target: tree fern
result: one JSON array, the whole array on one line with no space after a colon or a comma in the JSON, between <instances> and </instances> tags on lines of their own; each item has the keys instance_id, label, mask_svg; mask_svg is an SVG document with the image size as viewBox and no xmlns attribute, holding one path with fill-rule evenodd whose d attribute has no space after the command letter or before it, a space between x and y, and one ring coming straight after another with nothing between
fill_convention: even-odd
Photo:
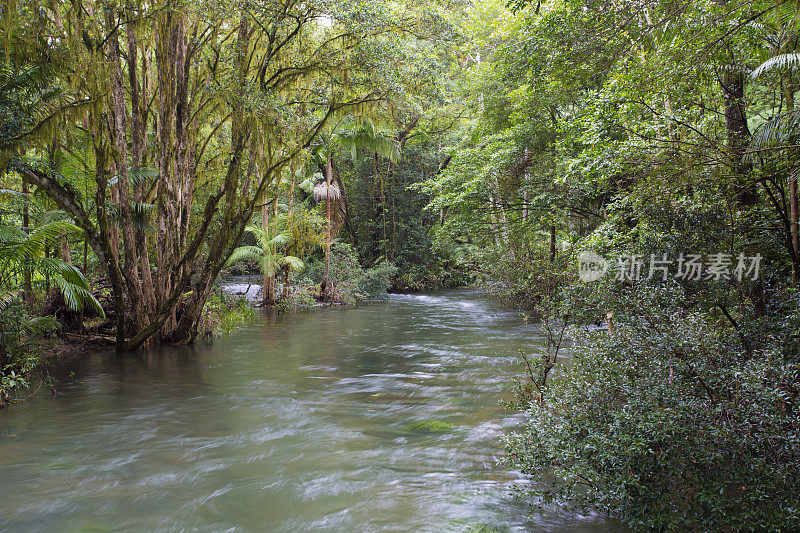
<instances>
[{"instance_id":1,"label":"tree fern","mask_svg":"<svg viewBox=\"0 0 800 533\"><path fill-rule=\"evenodd\" d=\"M305 268L304 262L300 259L296 257L292 256L285 256L282 260L282 264L289 267L290 270L299 271Z\"/></svg>"}]
</instances>

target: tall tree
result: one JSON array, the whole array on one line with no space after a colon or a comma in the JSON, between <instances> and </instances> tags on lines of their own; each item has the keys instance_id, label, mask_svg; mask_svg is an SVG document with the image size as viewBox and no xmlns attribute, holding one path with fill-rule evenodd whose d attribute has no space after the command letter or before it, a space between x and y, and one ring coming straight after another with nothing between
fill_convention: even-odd
<instances>
[{"instance_id":1,"label":"tall tree","mask_svg":"<svg viewBox=\"0 0 800 533\"><path fill-rule=\"evenodd\" d=\"M391 60L392 47L382 46L417 28L424 35L421 19L368 4L355 7L346 2L297 2L293 0L258 0L254 2L189 2L170 0L162 4L82 1L43 8L45 38L40 44L52 53L65 54L80 76L66 73L63 77L75 102L86 102L79 110L92 142L94 205L89 209L77 191L60 176L26 157L18 157L14 166L28 181L45 191L85 232L88 241L106 272L113 292L118 349L132 349L153 338L175 343L190 343L196 338L206 299L217 276L240 239L256 209L286 166L302 155L333 117L361 111L390 98L400 89L387 77L366 75L378 63ZM144 233L141 218L155 205L154 235ZM112 217L119 221L120 237L115 235ZM237 13L236 25L230 22L229 13ZM365 26L359 20L383 21Z\"/></svg>"}]
</instances>

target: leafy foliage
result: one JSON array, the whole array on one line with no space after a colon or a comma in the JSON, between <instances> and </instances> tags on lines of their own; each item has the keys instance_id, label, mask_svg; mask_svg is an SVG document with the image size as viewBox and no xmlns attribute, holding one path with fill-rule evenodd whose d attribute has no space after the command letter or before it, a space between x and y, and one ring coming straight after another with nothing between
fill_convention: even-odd
<instances>
[{"instance_id":1,"label":"leafy foliage","mask_svg":"<svg viewBox=\"0 0 800 533\"><path fill-rule=\"evenodd\" d=\"M510 462L534 478L520 490L533 503L551 501L592 507L617 517L637 530L792 530L797 521L798 489L792 470L798 470L795 386L798 305L797 170L797 10L779 3L719 2L479 2L463 24L466 39L459 51L460 84L453 91L464 104L456 129L445 140L442 165L412 187L427 197L433 243L442 248L461 246L482 288L521 308L542 334L542 345L523 357L524 366L511 407L525 412L526 427L508 440ZM759 254L763 269L757 279L614 279L613 274L592 283L579 282L575 265L579 251L594 251L612 261L623 255L647 258L688 254Z\"/></svg>"},{"instance_id":2,"label":"leafy foliage","mask_svg":"<svg viewBox=\"0 0 800 533\"><path fill-rule=\"evenodd\" d=\"M383 262L369 269L364 269L360 264L354 250L351 245L340 242L335 242L332 247L330 263L329 279L333 292L335 301L349 305L365 300L374 300L386 297L386 292L391 284L391 278L395 275L397 270L395 266L387 262ZM307 275L314 283L320 283L323 279L324 264L321 260L309 265Z\"/></svg>"},{"instance_id":3,"label":"leafy foliage","mask_svg":"<svg viewBox=\"0 0 800 533\"><path fill-rule=\"evenodd\" d=\"M614 331L590 333L575 329L574 361L545 387L542 396L525 401L529 414L524 431L507 439L510 463L541 480L534 492L550 501L554 498L590 502L604 512L620 517L633 529L686 530L791 530L798 519L796 469L800 421L796 407L800 367L783 359L779 343L770 342L752 351L744 350L732 329L720 329L710 314L683 311L684 297L679 290L661 296L643 289L623 302L630 312L616 316ZM663 302L666 297L673 305L652 305L653 301Z\"/></svg>"}]
</instances>

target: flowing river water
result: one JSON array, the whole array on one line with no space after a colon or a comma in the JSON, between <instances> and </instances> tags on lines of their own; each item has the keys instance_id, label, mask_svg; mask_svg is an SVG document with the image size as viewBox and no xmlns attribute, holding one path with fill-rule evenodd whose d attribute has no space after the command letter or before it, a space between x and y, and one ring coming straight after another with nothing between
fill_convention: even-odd
<instances>
[{"instance_id":1,"label":"flowing river water","mask_svg":"<svg viewBox=\"0 0 800 533\"><path fill-rule=\"evenodd\" d=\"M525 324L518 313L500 307L471 291L459 290L427 295L392 295L387 302L354 308L257 318L210 345L160 348L143 355L116 356L100 353L51 369L58 378L56 397L44 393L0 412L0 531L29 531L612 531L611 524L597 516L583 516L554 508L545 513L514 499L511 486L524 481L498 463L503 454L501 436L517 427L521 420L498 405L518 371L517 353L540 349L535 327Z\"/></svg>"}]
</instances>

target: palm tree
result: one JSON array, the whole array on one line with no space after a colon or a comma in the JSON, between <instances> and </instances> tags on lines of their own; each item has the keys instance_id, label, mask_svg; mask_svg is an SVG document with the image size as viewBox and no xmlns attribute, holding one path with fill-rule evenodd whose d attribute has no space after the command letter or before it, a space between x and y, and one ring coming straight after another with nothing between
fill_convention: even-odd
<instances>
[{"instance_id":1,"label":"palm tree","mask_svg":"<svg viewBox=\"0 0 800 533\"><path fill-rule=\"evenodd\" d=\"M0 313L17 298L19 282L26 267L41 278L46 275L52 277L62 294L65 304L71 309L77 311L88 305L104 317L103 308L90 291L87 280L78 268L62 259L51 257L44 257L44 248L59 240L68 233L81 234L82 230L73 224L63 221L57 221L40 226L28 234L22 229L14 226L0 225Z\"/></svg>"},{"instance_id":2,"label":"palm tree","mask_svg":"<svg viewBox=\"0 0 800 533\"><path fill-rule=\"evenodd\" d=\"M794 145L800 133L800 112L794 106L794 94L797 88L797 81L793 79L800 64L800 53L791 52L787 50L768 59L751 72L751 79L758 80L776 72L779 76L787 111L774 117L759 128L750 141L748 158L755 159L755 154L767 149L776 147ZM796 286L800 280L800 240L798 204L798 168L788 172L788 211L786 218L788 224L789 242L788 251L793 263L792 282ZM787 45L796 44L796 39L792 39ZM781 205L775 205L779 210Z\"/></svg>"},{"instance_id":3,"label":"palm tree","mask_svg":"<svg viewBox=\"0 0 800 533\"><path fill-rule=\"evenodd\" d=\"M359 151L371 153L375 158L382 157L393 163L397 161L399 154L396 141L388 133L377 128L374 122L368 118L359 120L352 119L328 136L327 141L315 149L314 154L317 163L323 170L324 182L315 186L313 192L314 201L319 202L325 199L326 205L327 234L325 252L324 295L329 295L329 274L331 242L335 232L332 211L341 214L341 222L347 222L346 192L336 170L334 159L335 148L339 147L349 151L353 159L357 158ZM385 184L380 175L376 175L380 184L384 240L386 236L385 205Z\"/></svg>"},{"instance_id":4,"label":"palm tree","mask_svg":"<svg viewBox=\"0 0 800 533\"><path fill-rule=\"evenodd\" d=\"M288 294L289 275L290 271L300 271L305 267L302 260L294 256L285 254L280 251L289 241L288 233L285 228L286 220L284 215L280 215L273 218L266 230L252 225L247 227L246 231L254 235L258 244L241 246L235 249L227 262L227 266L244 261L253 261L257 262L265 280L262 286L262 293L263 305L272 305L276 302L275 291L275 278L280 271L284 272L286 289L283 293Z\"/></svg>"},{"instance_id":5,"label":"palm tree","mask_svg":"<svg viewBox=\"0 0 800 533\"><path fill-rule=\"evenodd\" d=\"M76 312L87 306L93 308L102 317L106 316L100 304L91 292L86 278L75 266L59 258L45 257L44 250L68 233L82 233L78 227L65 221L56 221L38 227L29 234L22 228L0 223L0 406L8 399L8 394L12 389L26 386L26 375L36 364L29 347L34 336L45 331L55 329L59 326L54 317L30 317L28 303L20 296L20 284L41 283L43 277L52 278L58 287L67 306Z\"/></svg>"},{"instance_id":6,"label":"palm tree","mask_svg":"<svg viewBox=\"0 0 800 533\"><path fill-rule=\"evenodd\" d=\"M314 200L318 203L325 199L326 204L326 230L325 253L325 259L323 283L323 295L327 296L330 292L330 282L329 277L331 244L332 236L331 202L339 202L342 196L341 192L337 184L331 183L332 175L332 159L329 155L325 163L325 182L314 187L313 194Z\"/></svg>"}]
</instances>

